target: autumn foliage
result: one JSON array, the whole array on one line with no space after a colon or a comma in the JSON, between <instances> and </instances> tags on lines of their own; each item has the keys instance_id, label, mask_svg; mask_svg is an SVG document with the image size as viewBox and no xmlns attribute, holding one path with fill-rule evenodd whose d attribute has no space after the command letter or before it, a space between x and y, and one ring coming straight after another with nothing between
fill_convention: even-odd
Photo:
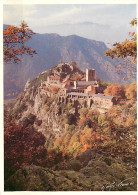
<instances>
[{"instance_id":1,"label":"autumn foliage","mask_svg":"<svg viewBox=\"0 0 138 195\"><path fill-rule=\"evenodd\" d=\"M28 25L23 21L20 26L21 27L13 26L7 26L7 28L3 30L3 43L4 57L4 61L7 62L12 62L16 63L20 61L20 55L21 57L24 53L25 54L33 56L33 54L36 54L36 51L25 45L26 41L27 41L31 38L34 33L29 27L28 29Z\"/></svg>"},{"instance_id":2,"label":"autumn foliage","mask_svg":"<svg viewBox=\"0 0 138 195\"><path fill-rule=\"evenodd\" d=\"M80 117L78 121L78 125L73 129L68 129L64 135L56 139L54 143L53 149L57 151L57 152L61 152L65 155L70 155L75 157L88 149L97 150L97 152L104 153L113 157L117 157L122 158L129 160L130 159L135 161L136 159L136 115L135 105L133 101L130 105L125 103L122 107L115 106L109 109L107 113L101 114L96 110L87 110L83 108L79 113L81 113Z\"/></svg>"},{"instance_id":3,"label":"autumn foliage","mask_svg":"<svg viewBox=\"0 0 138 195\"><path fill-rule=\"evenodd\" d=\"M131 77L136 76L136 70L137 52L137 33L135 32L129 32L130 38L131 39L126 39L126 40L122 42L118 42L114 44L113 43L113 48L112 48L107 51L105 51L105 56L109 56L112 59L116 58L123 60L118 63L118 66L116 63L115 68L115 73L116 71L119 75L120 74L124 75L124 79ZM132 20L130 24L133 26L137 25L137 18L136 18Z\"/></svg>"},{"instance_id":4,"label":"autumn foliage","mask_svg":"<svg viewBox=\"0 0 138 195\"><path fill-rule=\"evenodd\" d=\"M5 109L4 133L4 162L5 178L6 178L20 168L26 165L34 164L37 165L44 165L46 154L47 152L44 146L45 142L45 138L42 134L42 133L37 131L33 128L30 126L24 128L22 124L16 124L14 120L9 120L7 116L7 112Z\"/></svg>"},{"instance_id":5,"label":"autumn foliage","mask_svg":"<svg viewBox=\"0 0 138 195\"><path fill-rule=\"evenodd\" d=\"M136 82L132 82L128 87L127 85L126 92L126 96L127 98L133 100L131 99L136 99L137 95L137 83Z\"/></svg>"},{"instance_id":6,"label":"autumn foliage","mask_svg":"<svg viewBox=\"0 0 138 195\"><path fill-rule=\"evenodd\" d=\"M110 95L114 96L117 100L121 99L125 97L125 91L123 86L118 84L112 83L114 84L112 84L108 86L107 87L104 91L104 94Z\"/></svg>"}]
</instances>

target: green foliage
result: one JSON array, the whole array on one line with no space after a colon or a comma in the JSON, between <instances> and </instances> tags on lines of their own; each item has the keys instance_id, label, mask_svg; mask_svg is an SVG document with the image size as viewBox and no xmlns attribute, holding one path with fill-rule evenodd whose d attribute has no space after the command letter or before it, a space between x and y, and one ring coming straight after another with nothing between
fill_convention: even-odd
<instances>
[{"instance_id":1,"label":"green foliage","mask_svg":"<svg viewBox=\"0 0 138 195\"><path fill-rule=\"evenodd\" d=\"M82 147L81 143L79 142L74 142L73 145L69 146L68 150L70 155L71 153L73 155L74 154L78 154L80 151Z\"/></svg>"},{"instance_id":2,"label":"green foliage","mask_svg":"<svg viewBox=\"0 0 138 195\"><path fill-rule=\"evenodd\" d=\"M65 146L66 148L69 144L69 142L72 136L73 135L69 132L71 131L68 131L65 136L63 142L63 143Z\"/></svg>"},{"instance_id":3,"label":"green foliage","mask_svg":"<svg viewBox=\"0 0 138 195\"><path fill-rule=\"evenodd\" d=\"M69 112L73 107L72 103L67 103L67 108Z\"/></svg>"},{"instance_id":4,"label":"green foliage","mask_svg":"<svg viewBox=\"0 0 138 195\"><path fill-rule=\"evenodd\" d=\"M71 131L75 130L75 126L76 127L74 124L70 125L69 124L65 124L65 131L68 132L66 131Z\"/></svg>"},{"instance_id":5,"label":"green foliage","mask_svg":"<svg viewBox=\"0 0 138 195\"><path fill-rule=\"evenodd\" d=\"M80 134L81 130L80 132L79 130L75 132L72 136L70 140L69 146L70 145L71 145L75 142L80 142Z\"/></svg>"},{"instance_id":6,"label":"green foliage","mask_svg":"<svg viewBox=\"0 0 138 195\"><path fill-rule=\"evenodd\" d=\"M104 114L100 114L98 118L98 125L101 127L103 127L105 123L106 117L106 115Z\"/></svg>"},{"instance_id":7,"label":"green foliage","mask_svg":"<svg viewBox=\"0 0 138 195\"><path fill-rule=\"evenodd\" d=\"M60 151L64 151L65 154L69 154L75 156L88 149L88 148L106 152L112 156L132 156L133 160L135 159L134 155L136 150L135 146L136 142L135 134L134 134L136 126L136 102L131 102L127 103L127 100L118 106L115 106L108 110L107 113L101 114L96 110L91 110L83 109L79 112L86 117L80 118L77 122L78 126L76 125L72 125L73 115L69 113L67 117L71 124L66 123L65 127L66 133L58 145L59 145ZM128 135L133 132L133 139ZM133 146L131 147L127 144L131 142ZM129 146L131 150L127 151ZM127 117L125 120L124 116ZM79 126L81 128L76 128ZM133 149L131 152L132 147Z\"/></svg>"}]
</instances>

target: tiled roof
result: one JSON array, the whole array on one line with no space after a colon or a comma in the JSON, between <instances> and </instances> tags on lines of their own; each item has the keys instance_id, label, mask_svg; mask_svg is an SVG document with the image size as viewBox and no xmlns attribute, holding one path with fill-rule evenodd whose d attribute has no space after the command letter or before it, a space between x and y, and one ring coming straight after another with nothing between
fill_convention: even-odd
<instances>
[{"instance_id":1,"label":"tiled roof","mask_svg":"<svg viewBox=\"0 0 138 195\"><path fill-rule=\"evenodd\" d=\"M94 94L93 97L98 97L106 99L108 99L112 100L112 99L114 96L107 95L98 93L99 94Z\"/></svg>"},{"instance_id":2,"label":"tiled roof","mask_svg":"<svg viewBox=\"0 0 138 195\"><path fill-rule=\"evenodd\" d=\"M88 85L93 85L98 83L94 81L77 81L77 85L85 85L83 86Z\"/></svg>"},{"instance_id":3,"label":"tiled roof","mask_svg":"<svg viewBox=\"0 0 138 195\"><path fill-rule=\"evenodd\" d=\"M58 76L52 76L51 74L50 79L59 80L60 80L60 77Z\"/></svg>"},{"instance_id":4,"label":"tiled roof","mask_svg":"<svg viewBox=\"0 0 138 195\"><path fill-rule=\"evenodd\" d=\"M86 77L84 77L80 80L82 81L86 81Z\"/></svg>"}]
</instances>

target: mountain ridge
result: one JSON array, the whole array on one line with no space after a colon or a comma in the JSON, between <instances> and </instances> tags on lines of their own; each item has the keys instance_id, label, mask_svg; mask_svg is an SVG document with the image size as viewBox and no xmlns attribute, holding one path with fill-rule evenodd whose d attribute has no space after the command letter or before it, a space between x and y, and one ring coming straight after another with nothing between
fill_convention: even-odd
<instances>
[{"instance_id":1,"label":"mountain ridge","mask_svg":"<svg viewBox=\"0 0 138 195\"><path fill-rule=\"evenodd\" d=\"M53 34L50 33L40 34L37 33L32 36L32 39L28 41L27 45L31 47L37 51L37 54L32 57L28 56L22 56L21 61L17 64L9 63L4 65L4 84L5 98L11 98L15 96L22 91L26 82L29 78L33 78L43 71L49 69L53 66L57 64L61 61L68 62L75 61L78 65L80 69L84 71L87 68L92 68L96 69L97 75L100 79L104 79L104 80L116 82L120 82L120 77L113 72L109 72L108 69L107 64L113 68L113 61L109 60L108 58L104 56L104 51L108 49L104 42L97 41L84 38L77 35L61 36L57 34L53 33Z\"/></svg>"}]
</instances>

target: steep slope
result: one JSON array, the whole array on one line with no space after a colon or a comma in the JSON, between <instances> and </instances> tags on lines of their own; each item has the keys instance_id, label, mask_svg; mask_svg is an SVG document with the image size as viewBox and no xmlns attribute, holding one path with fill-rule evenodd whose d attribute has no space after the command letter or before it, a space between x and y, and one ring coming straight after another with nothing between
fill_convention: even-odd
<instances>
[{"instance_id":1,"label":"steep slope","mask_svg":"<svg viewBox=\"0 0 138 195\"><path fill-rule=\"evenodd\" d=\"M21 122L24 130L28 125L28 132L31 125L38 131L42 132L46 138L45 146L48 152L42 155L45 160L41 165L37 164L34 160L21 166L5 180L5 190L9 191L81 191L122 190L136 190L136 102L125 101L124 107L120 105L110 109L105 115L101 114L97 111L89 110L85 108L80 109L70 102L66 103L57 101L60 95L60 89L51 91L52 85L46 85L47 76L56 77L56 78L60 76L63 85L65 81L72 83L74 77L79 75L81 81L84 77L84 73L78 68L76 64L71 62L72 63L61 63L47 71L44 71L35 78L27 82L24 90L18 97L15 105L8 114L12 114L8 118L8 120L15 119L15 122ZM84 119L82 124L79 120ZM41 143L38 141L34 141L34 143ZM8 126L8 136L10 126ZM15 153L15 159L18 158ZM53 94L48 95L49 92ZM16 141L12 143L15 145Z\"/></svg>"},{"instance_id":2,"label":"steep slope","mask_svg":"<svg viewBox=\"0 0 138 195\"><path fill-rule=\"evenodd\" d=\"M60 94L53 91L49 98L49 95L51 88L47 89L41 88L41 82L45 82L47 80L47 76L54 74L59 75L63 77L63 80L67 78L72 77L75 75L80 75L80 77L83 77L84 73L75 65L71 63L61 63L51 69L51 70L43 72L40 74L35 78L31 80L30 80L26 83L24 91L20 94L19 95L15 104L11 111L11 114L18 122L21 121L25 127L29 124L35 125L33 126L40 131L46 136L47 140L57 137L63 134L64 132L64 126L66 122L67 118L66 113L61 114L62 107L63 106L58 103L58 95Z\"/></svg>"},{"instance_id":3,"label":"steep slope","mask_svg":"<svg viewBox=\"0 0 138 195\"><path fill-rule=\"evenodd\" d=\"M55 34L35 34L32 38L27 44L37 51L37 54L33 58L29 56L23 56L21 62L17 64L10 63L4 65L4 82L5 98L17 96L18 93L23 90L25 84L28 78L32 78L36 76L36 75L44 70L47 70L61 61L75 61L82 70L84 70L91 67L96 69L97 76L102 79L111 81L120 82L120 77L111 71L108 71L107 64L112 65L113 61L110 61L108 58L104 56L104 51L108 49L105 44L102 42L92 40L80 37L76 35L66 36L66 37Z\"/></svg>"},{"instance_id":4,"label":"steep slope","mask_svg":"<svg viewBox=\"0 0 138 195\"><path fill-rule=\"evenodd\" d=\"M69 161L70 167L65 169L59 170L53 170L51 169L33 165L24 167L20 169L5 182L5 190L8 191L131 191L136 190L136 183L137 185L136 176L136 171L132 169L124 163L110 157L105 157L104 155L96 153L92 150L88 150L83 153L75 159Z\"/></svg>"}]
</instances>

